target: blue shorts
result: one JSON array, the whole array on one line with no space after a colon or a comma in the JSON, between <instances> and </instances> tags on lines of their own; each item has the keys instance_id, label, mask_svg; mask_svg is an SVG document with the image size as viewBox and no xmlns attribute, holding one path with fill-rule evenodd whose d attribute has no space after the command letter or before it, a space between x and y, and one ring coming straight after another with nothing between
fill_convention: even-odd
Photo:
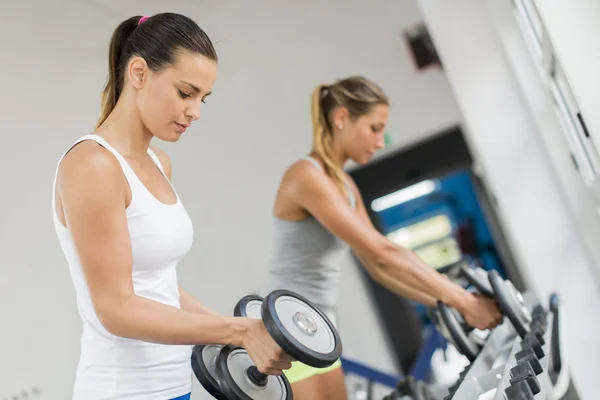
<instances>
[{"instance_id":1,"label":"blue shorts","mask_svg":"<svg viewBox=\"0 0 600 400\"><path fill-rule=\"evenodd\" d=\"M174 399L171 400L190 400L190 397L191 393L188 393L188 394L178 397Z\"/></svg>"}]
</instances>

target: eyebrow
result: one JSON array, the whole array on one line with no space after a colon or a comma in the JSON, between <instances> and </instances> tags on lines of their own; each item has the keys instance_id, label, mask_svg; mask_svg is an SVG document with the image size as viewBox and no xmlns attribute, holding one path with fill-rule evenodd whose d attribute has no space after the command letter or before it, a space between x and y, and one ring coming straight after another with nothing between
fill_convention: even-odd
<instances>
[{"instance_id":1,"label":"eyebrow","mask_svg":"<svg viewBox=\"0 0 600 400\"><path fill-rule=\"evenodd\" d=\"M183 83L191 87L195 92L200 93L201 91L201 89L194 85L190 83L185 81L181 81L181 83Z\"/></svg>"}]
</instances>

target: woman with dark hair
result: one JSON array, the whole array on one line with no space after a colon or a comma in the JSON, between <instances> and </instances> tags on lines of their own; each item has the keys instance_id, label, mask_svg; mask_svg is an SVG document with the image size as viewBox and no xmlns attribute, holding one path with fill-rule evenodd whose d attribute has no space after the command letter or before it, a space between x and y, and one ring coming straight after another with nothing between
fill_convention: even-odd
<instances>
[{"instance_id":1,"label":"woman with dark hair","mask_svg":"<svg viewBox=\"0 0 600 400\"><path fill-rule=\"evenodd\" d=\"M189 252L193 239L193 226L181 200L171 183L171 161L165 153L150 145L152 138L174 143L200 115L200 106L210 94L216 78L217 56L209 36L190 19L179 14L165 13L147 17L132 17L121 23L112 36L109 54L109 77L103 94L101 115L95 133L79 138L62 156L57 167L53 195L53 216L56 233L68 263L77 296L77 304L83 323L81 354L74 387L74 398L87 400L128 399L160 400L190 398L192 373L190 357L193 344L216 344L241 346L246 350L261 372L278 375L291 366L291 359L275 343L259 319L223 317L202 304L179 286L176 271L177 263Z\"/></svg>"}]
</instances>

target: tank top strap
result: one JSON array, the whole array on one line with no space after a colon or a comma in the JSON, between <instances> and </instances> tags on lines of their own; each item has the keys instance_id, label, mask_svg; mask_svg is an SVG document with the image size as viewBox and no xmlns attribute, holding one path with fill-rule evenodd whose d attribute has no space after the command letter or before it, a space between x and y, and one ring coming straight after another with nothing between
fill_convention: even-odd
<instances>
[{"instance_id":1,"label":"tank top strap","mask_svg":"<svg viewBox=\"0 0 600 400\"><path fill-rule=\"evenodd\" d=\"M97 135L93 134L88 134L81 139L86 140L91 140L95 141L100 145L112 153L117 159L120 164L123 171L130 185L138 182L137 177L129 164L121 154L115 149L103 138Z\"/></svg>"},{"instance_id":2,"label":"tank top strap","mask_svg":"<svg viewBox=\"0 0 600 400\"><path fill-rule=\"evenodd\" d=\"M59 167L64 158L75 146L84 141L89 140L93 140L113 154L116 158L121 166L123 172L133 193L134 188L138 189L141 184L133 170L122 155L100 136L93 134L87 134L77 139L74 143L70 145L60 158L56 168L52 193L53 197L52 202L53 209L55 210L55 193Z\"/></svg>"},{"instance_id":3,"label":"tank top strap","mask_svg":"<svg viewBox=\"0 0 600 400\"><path fill-rule=\"evenodd\" d=\"M167 178L161 162L160 161L160 160L154 151L150 148L148 148L148 153L151 158L157 166L165 178Z\"/></svg>"},{"instance_id":4,"label":"tank top strap","mask_svg":"<svg viewBox=\"0 0 600 400\"><path fill-rule=\"evenodd\" d=\"M82 142L88 140L93 140L95 141L113 153L119 162L127 179L131 185L130 176L133 172L122 156L100 136L93 134L88 134L80 137L69 146L62 154L56 166L54 179L52 189L52 211L55 221L58 221L58 217L56 213L56 187L58 176L58 172L61 164L66 155L77 145Z\"/></svg>"},{"instance_id":5,"label":"tank top strap","mask_svg":"<svg viewBox=\"0 0 600 400\"><path fill-rule=\"evenodd\" d=\"M164 178L169 184L175 195L178 199L179 201L179 195L177 191L171 181L171 180L166 174L159 158L154 151L150 148L148 148L148 153L151 158L154 162L162 174Z\"/></svg>"},{"instance_id":6,"label":"tank top strap","mask_svg":"<svg viewBox=\"0 0 600 400\"><path fill-rule=\"evenodd\" d=\"M357 203L356 198L351 186L346 182L345 181L345 186L347 191L349 203L350 203L352 209L356 209L356 207Z\"/></svg>"},{"instance_id":7,"label":"tank top strap","mask_svg":"<svg viewBox=\"0 0 600 400\"><path fill-rule=\"evenodd\" d=\"M356 209L356 198L353 191L351 186L347 183L349 182L344 182L345 187L347 192L348 199L352 209ZM308 161L312 164L318 169L322 172L324 172L322 167L317 160L312 157L307 155L307 156L302 157L302 159Z\"/></svg>"},{"instance_id":8,"label":"tank top strap","mask_svg":"<svg viewBox=\"0 0 600 400\"><path fill-rule=\"evenodd\" d=\"M307 156L302 157L302 159L308 161L319 170L322 172L324 172L322 167L317 160L312 157L307 155Z\"/></svg>"}]
</instances>

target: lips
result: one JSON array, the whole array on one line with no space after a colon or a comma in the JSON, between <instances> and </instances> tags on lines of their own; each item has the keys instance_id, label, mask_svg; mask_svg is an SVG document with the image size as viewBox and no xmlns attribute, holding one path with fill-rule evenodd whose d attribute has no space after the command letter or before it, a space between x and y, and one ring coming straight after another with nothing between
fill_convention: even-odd
<instances>
[{"instance_id":1,"label":"lips","mask_svg":"<svg viewBox=\"0 0 600 400\"><path fill-rule=\"evenodd\" d=\"M180 124L175 122L175 124L177 128L177 130L181 133L185 132L188 127L189 127L188 125Z\"/></svg>"}]
</instances>

